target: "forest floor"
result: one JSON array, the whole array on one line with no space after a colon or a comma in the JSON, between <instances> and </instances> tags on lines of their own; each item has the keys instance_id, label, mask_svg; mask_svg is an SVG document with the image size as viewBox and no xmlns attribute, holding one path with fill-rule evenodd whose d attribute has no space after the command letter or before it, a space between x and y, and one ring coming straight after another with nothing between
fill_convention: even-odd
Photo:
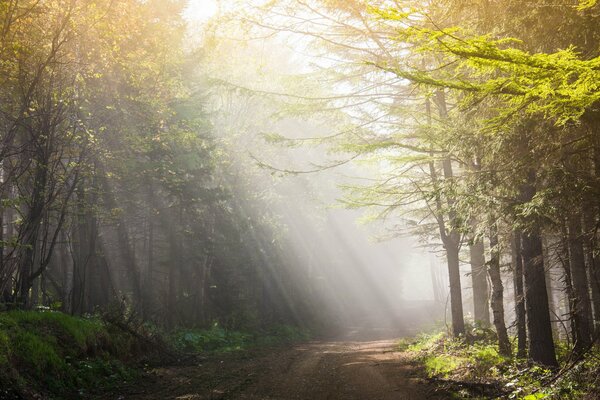
<instances>
[{"instance_id":1,"label":"forest floor","mask_svg":"<svg viewBox=\"0 0 600 400\"><path fill-rule=\"evenodd\" d=\"M128 387L121 388L119 392L100 396L96 399L126 400L151 399L254 399L291 400L295 399L318 400L354 399L387 400L447 399L452 397L438 391L423 378L423 371L404 353L397 351L397 340L378 340L374 341L317 341L285 347L259 349L247 351L213 355L197 361L194 365L176 366L165 366L149 370L145 377Z\"/></svg>"}]
</instances>

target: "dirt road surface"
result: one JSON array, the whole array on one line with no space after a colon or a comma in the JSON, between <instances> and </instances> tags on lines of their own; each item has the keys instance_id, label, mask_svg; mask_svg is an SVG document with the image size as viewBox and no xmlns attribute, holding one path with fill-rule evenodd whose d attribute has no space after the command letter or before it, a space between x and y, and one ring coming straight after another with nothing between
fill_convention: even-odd
<instances>
[{"instance_id":1,"label":"dirt road surface","mask_svg":"<svg viewBox=\"0 0 600 400\"><path fill-rule=\"evenodd\" d=\"M170 399L193 400L197 399L302 400L392 400L448 399L448 395L438 393L425 381L419 378L417 367L411 364L406 355L395 350L393 340L370 341L314 342L293 346L289 348L269 349L211 357L192 366L163 367L152 370L143 381L116 394L102 396L98 399L129 400L152 399Z\"/></svg>"}]
</instances>

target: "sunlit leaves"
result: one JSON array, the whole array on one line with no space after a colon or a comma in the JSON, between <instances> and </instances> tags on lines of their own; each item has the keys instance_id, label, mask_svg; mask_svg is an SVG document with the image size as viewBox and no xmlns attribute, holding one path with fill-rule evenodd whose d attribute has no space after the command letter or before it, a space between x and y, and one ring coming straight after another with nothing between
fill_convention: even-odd
<instances>
[{"instance_id":1,"label":"sunlit leaves","mask_svg":"<svg viewBox=\"0 0 600 400\"><path fill-rule=\"evenodd\" d=\"M577 7L577 10L581 11L589 9L597 5L597 0L579 0L579 3Z\"/></svg>"},{"instance_id":2,"label":"sunlit leaves","mask_svg":"<svg viewBox=\"0 0 600 400\"><path fill-rule=\"evenodd\" d=\"M554 118L557 124L562 125L576 120L592 105L600 99L600 58L584 60L573 46L553 53L538 53L532 54L519 48L519 41L510 38L494 39L487 35L479 36L471 34L460 28L441 29L410 26L398 31L396 38L400 47L404 41L417 44L416 50L427 56L436 56L439 64L448 66L431 72L415 68L407 68L398 64L395 60L378 60L370 63L418 84L455 89L461 91L496 96L502 99L508 107L496 119L505 122L522 111L533 115L539 113L549 118ZM379 13L379 17L386 17L387 13ZM392 15L394 19L399 17Z\"/></svg>"}]
</instances>

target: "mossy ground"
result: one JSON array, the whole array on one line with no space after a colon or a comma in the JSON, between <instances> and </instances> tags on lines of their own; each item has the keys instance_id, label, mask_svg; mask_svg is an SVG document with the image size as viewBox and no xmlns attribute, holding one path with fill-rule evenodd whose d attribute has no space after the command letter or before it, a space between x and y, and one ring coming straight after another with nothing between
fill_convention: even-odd
<instances>
[{"instance_id":1,"label":"mossy ground","mask_svg":"<svg viewBox=\"0 0 600 400\"><path fill-rule=\"evenodd\" d=\"M455 339L444 332L419 335L415 338L401 340L398 344L399 349L411 355L413 359L422 366L429 378L441 385L447 390L453 390L457 399L476 399L499 398L531 400L540 399L575 400L600 398L600 349L596 348L590 352L578 363L569 363L570 350L564 342L557 343L557 347L562 369L558 371L551 371L535 365L528 365L525 360L503 357L499 353L492 333L473 328L478 340Z\"/></svg>"},{"instance_id":2,"label":"mossy ground","mask_svg":"<svg viewBox=\"0 0 600 400\"><path fill-rule=\"evenodd\" d=\"M18 311L0 312L0 368L3 372L0 376L0 394L15 396L19 393L27 395L36 392L45 394L54 398L71 398L76 395L80 396L92 389L96 390L117 385L132 378L136 370L126 367L127 362L139 351L139 344L135 338L94 318L89 319L73 317L59 312Z\"/></svg>"}]
</instances>

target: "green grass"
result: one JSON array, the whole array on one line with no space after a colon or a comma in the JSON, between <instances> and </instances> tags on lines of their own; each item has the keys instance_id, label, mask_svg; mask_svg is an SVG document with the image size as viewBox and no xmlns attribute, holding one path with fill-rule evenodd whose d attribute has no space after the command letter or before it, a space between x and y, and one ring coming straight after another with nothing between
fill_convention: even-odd
<instances>
[{"instance_id":1,"label":"green grass","mask_svg":"<svg viewBox=\"0 0 600 400\"><path fill-rule=\"evenodd\" d=\"M397 349L412 355L414 360L423 366L426 374L431 378L454 382L465 382L489 384L501 388L505 393L502 398L528 400L545 399L568 400L600 398L600 377L596 371L600 371L600 348L593 349L583 361L555 377L552 371L537 366L527 365L524 361L499 355L496 344L492 337L485 337L473 343L468 343L461 339L455 339L443 332L423 334L411 339L402 339L398 344ZM565 343L556 343L560 360L567 361L570 350ZM487 398L460 392L460 398Z\"/></svg>"},{"instance_id":2,"label":"green grass","mask_svg":"<svg viewBox=\"0 0 600 400\"><path fill-rule=\"evenodd\" d=\"M398 343L399 350L411 352L423 364L428 375L432 377L451 378L458 375L477 381L484 381L492 375L498 375L498 366L503 366L507 361L504 357L500 356L495 345L487 342L481 342L470 345L459 339L455 339L442 332L430 334L423 334L412 340L405 339Z\"/></svg>"},{"instance_id":3,"label":"green grass","mask_svg":"<svg viewBox=\"0 0 600 400\"><path fill-rule=\"evenodd\" d=\"M209 329L179 329L169 335L169 341L175 348L187 352L226 352L242 350L254 347L275 345L284 343L295 342L310 339L310 332L288 325L276 325L266 329L254 332L245 332L225 329L217 324L215 324Z\"/></svg>"},{"instance_id":4,"label":"green grass","mask_svg":"<svg viewBox=\"0 0 600 400\"><path fill-rule=\"evenodd\" d=\"M0 312L0 382L0 386L32 389L50 395L54 398L70 397L75 393L81 393L93 388L112 386L131 378L134 372L123 364L125 355L132 355L135 340L122 332L110 328L97 319L83 319L56 312L20 311Z\"/></svg>"}]
</instances>

